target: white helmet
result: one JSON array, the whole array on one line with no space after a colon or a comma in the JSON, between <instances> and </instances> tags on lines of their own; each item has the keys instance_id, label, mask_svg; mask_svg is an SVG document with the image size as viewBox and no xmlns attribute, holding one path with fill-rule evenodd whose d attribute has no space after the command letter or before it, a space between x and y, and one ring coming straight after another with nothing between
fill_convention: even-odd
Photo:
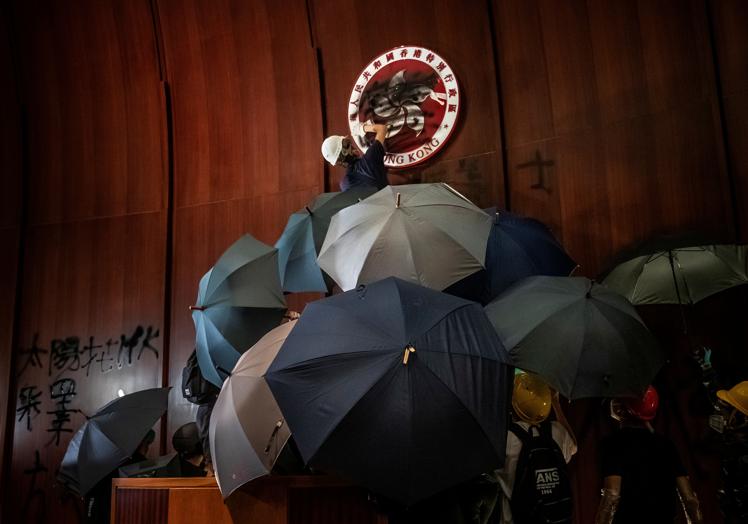
<instances>
[{"instance_id":1,"label":"white helmet","mask_svg":"<svg viewBox=\"0 0 748 524\"><path fill-rule=\"evenodd\" d=\"M343 147L343 136L333 135L326 138L323 142L321 148L322 155L326 161L335 166Z\"/></svg>"}]
</instances>

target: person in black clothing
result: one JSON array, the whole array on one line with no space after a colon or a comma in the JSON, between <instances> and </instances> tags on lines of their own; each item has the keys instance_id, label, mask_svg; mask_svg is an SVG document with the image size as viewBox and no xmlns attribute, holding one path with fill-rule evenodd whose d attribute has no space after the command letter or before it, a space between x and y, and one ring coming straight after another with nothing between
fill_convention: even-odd
<instances>
[{"instance_id":1,"label":"person in black clothing","mask_svg":"<svg viewBox=\"0 0 748 524\"><path fill-rule=\"evenodd\" d=\"M341 191L346 191L353 188L370 187L381 189L388 185L387 171L384 162L384 145L387 129L386 125L367 122L361 125L361 132L366 133L373 132L376 136L363 156L359 156L353 145L352 137L334 135L325 139L321 149L323 157L332 165L347 167L346 174L340 184Z\"/></svg>"},{"instance_id":2,"label":"person in black clothing","mask_svg":"<svg viewBox=\"0 0 748 524\"><path fill-rule=\"evenodd\" d=\"M716 392L716 412L709 418L709 425L714 430L716 438L715 448L720 458L722 487L718 491L720 507L726 524L748 523L748 381L742 381L728 390L721 389Z\"/></svg>"},{"instance_id":3,"label":"person in black clothing","mask_svg":"<svg viewBox=\"0 0 748 524\"><path fill-rule=\"evenodd\" d=\"M206 472L204 468L205 460L203 446L196 422L190 422L179 427L172 436L172 446L179 456L181 473L181 477L202 477L206 476Z\"/></svg>"},{"instance_id":4,"label":"person in black clothing","mask_svg":"<svg viewBox=\"0 0 748 524\"><path fill-rule=\"evenodd\" d=\"M699 524L703 522L697 498L691 487L685 468L673 443L665 437L654 433L649 422L656 415L659 399L656 391L651 385L642 399L613 399L610 404L611 416L620 423L620 429L602 442L602 464L604 480L601 499L594 524L662 524L675 521L678 511L679 497L692 524Z\"/></svg>"}]
</instances>

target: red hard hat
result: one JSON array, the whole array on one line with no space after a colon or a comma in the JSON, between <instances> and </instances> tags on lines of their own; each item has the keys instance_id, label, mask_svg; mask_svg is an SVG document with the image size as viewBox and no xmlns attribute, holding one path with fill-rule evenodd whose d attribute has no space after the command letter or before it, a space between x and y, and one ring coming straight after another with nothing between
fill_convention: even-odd
<instances>
[{"instance_id":1,"label":"red hard hat","mask_svg":"<svg viewBox=\"0 0 748 524\"><path fill-rule=\"evenodd\" d=\"M659 396L655 388L650 385L642 397L637 399L627 398L623 400L623 404L630 413L641 420L646 421L652 420L656 415L659 403Z\"/></svg>"}]
</instances>

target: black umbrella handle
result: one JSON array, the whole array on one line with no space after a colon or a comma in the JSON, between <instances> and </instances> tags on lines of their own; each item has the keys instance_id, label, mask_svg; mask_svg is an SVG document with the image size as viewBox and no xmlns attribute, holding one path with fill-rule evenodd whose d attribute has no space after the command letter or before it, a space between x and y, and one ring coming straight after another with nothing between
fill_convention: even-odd
<instances>
[{"instance_id":1,"label":"black umbrella handle","mask_svg":"<svg viewBox=\"0 0 748 524\"><path fill-rule=\"evenodd\" d=\"M274 429L269 438L266 446L263 453L268 454L270 451L272 443L276 437L278 432L283 425L283 420L278 420L280 421L277 421Z\"/></svg>"}]
</instances>

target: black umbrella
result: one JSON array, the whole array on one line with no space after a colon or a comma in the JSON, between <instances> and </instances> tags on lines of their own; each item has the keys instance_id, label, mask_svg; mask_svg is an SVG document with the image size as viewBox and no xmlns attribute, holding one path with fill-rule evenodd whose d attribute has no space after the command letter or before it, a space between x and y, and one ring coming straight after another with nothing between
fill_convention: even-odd
<instances>
[{"instance_id":1,"label":"black umbrella","mask_svg":"<svg viewBox=\"0 0 748 524\"><path fill-rule=\"evenodd\" d=\"M80 495L84 495L132 455L155 422L166 412L169 388L156 388L136 392L113 400L100 409L84 423L71 440L62 461L58 477L62 483Z\"/></svg>"},{"instance_id":2,"label":"black umbrella","mask_svg":"<svg viewBox=\"0 0 748 524\"><path fill-rule=\"evenodd\" d=\"M302 456L312 466L347 477L393 499L408 504L502 465L504 457L510 369L505 365L507 354L479 305L391 277L357 289L309 304L268 370L265 377L295 437Z\"/></svg>"},{"instance_id":3,"label":"black umbrella","mask_svg":"<svg viewBox=\"0 0 748 524\"><path fill-rule=\"evenodd\" d=\"M486 307L485 311L511 356L511 363L519 368L537 373L567 398L637 396L642 394L664 362L664 357L654 338L629 302L622 296L585 278L536 276L524 279L513 286Z\"/></svg>"}]
</instances>

